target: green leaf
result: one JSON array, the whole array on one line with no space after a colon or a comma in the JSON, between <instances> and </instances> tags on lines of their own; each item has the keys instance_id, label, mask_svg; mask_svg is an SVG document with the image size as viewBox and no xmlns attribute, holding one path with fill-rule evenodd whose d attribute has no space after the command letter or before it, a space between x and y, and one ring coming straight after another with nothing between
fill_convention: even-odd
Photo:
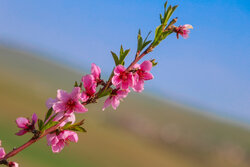
<instances>
[{"instance_id":1,"label":"green leaf","mask_svg":"<svg viewBox=\"0 0 250 167\"><path fill-rule=\"evenodd\" d=\"M64 130L66 130L71 126L72 122L67 122L63 127Z\"/></svg>"},{"instance_id":2,"label":"green leaf","mask_svg":"<svg viewBox=\"0 0 250 167\"><path fill-rule=\"evenodd\" d=\"M107 89L104 91L100 93L101 94L97 96L100 98L108 95L112 92L112 88L108 88L110 89Z\"/></svg>"},{"instance_id":3,"label":"green leaf","mask_svg":"<svg viewBox=\"0 0 250 167\"><path fill-rule=\"evenodd\" d=\"M47 120L51 115L53 111L53 110L52 106L48 111L45 117L45 118L44 122L48 121Z\"/></svg>"},{"instance_id":4,"label":"green leaf","mask_svg":"<svg viewBox=\"0 0 250 167\"><path fill-rule=\"evenodd\" d=\"M153 46L157 46L158 45L160 41L159 42L159 38L162 32L162 29L163 25L160 25L156 28L155 33L155 37L153 42Z\"/></svg>"},{"instance_id":5,"label":"green leaf","mask_svg":"<svg viewBox=\"0 0 250 167\"><path fill-rule=\"evenodd\" d=\"M152 67L153 67L157 65L158 63L157 61L156 63L154 58L152 61L151 59Z\"/></svg>"},{"instance_id":6,"label":"green leaf","mask_svg":"<svg viewBox=\"0 0 250 167\"><path fill-rule=\"evenodd\" d=\"M38 119L38 126L39 130L42 130L42 128L44 124L44 122L40 119Z\"/></svg>"},{"instance_id":7,"label":"green leaf","mask_svg":"<svg viewBox=\"0 0 250 167\"><path fill-rule=\"evenodd\" d=\"M75 81L74 86L74 87L78 87L78 85L77 81Z\"/></svg>"},{"instance_id":8,"label":"green leaf","mask_svg":"<svg viewBox=\"0 0 250 167\"><path fill-rule=\"evenodd\" d=\"M113 52L111 50L111 53L115 62L116 67L119 63L119 60L117 55Z\"/></svg>"},{"instance_id":9,"label":"green leaf","mask_svg":"<svg viewBox=\"0 0 250 167\"><path fill-rule=\"evenodd\" d=\"M152 40L145 42L142 47L143 50L148 44L152 42Z\"/></svg>"},{"instance_id":10,"label":"green leaf","mask_svg":"<svg viewBox=\"0 0 250 167\"><path fill-rule=\"evenodd\" d=\"M162 14L160 14L160 19L162 25L163 22L163 18Z\"/></svg>"},{"instance_id":11,"label":"green leaf","mask_svg":"<svg viewBox=\"0 0 250 167\"><path fill-rule=\"evenodd\" d=\"M167 0L164 4L164 10L166 13L166 7L168 3L168 2Z\"/></svg>"},{"instance_id":12,"label":"green leaf","mask_svg":"<svg viewBox=\"0 0 250 167\"><path fill-rule=\"evenodd\" d=\"M80 126L76 126L73 128L69 130L71 130L81 132L87 132L86 129Z\"/></svg>"},{"instance_id":13,"label":"green leaf","mask_svg":"<svg viewBox=\"0 0 250 167\"><path fill-rule=\"evenodd\" d=\"M120 51L120 57L122 55L124 51L123 52L123 48L121 44Z\"/></svg>"},{"instance_id":14,"label":"green leaf","mask_svg":"<svg viewBox=\"0 0 250 167\"><path fill-rule=\"evenodd\" d=\"M50 121L52 122L48 122L43 128L42 131L44 131L58 124L60 122L56 121Z\"/></svg>"},{"instance_id":15,"label":"green leaf","mask_svg":"<svg viewBox=\"0 0 250 167\"><path fill-rule=\"evenodd\" d=\"M124 61L124 60L130 51L130 49L126 50L125 50L122 55L120 55L119 65L120 63L121 65Z\"/></svg>"}]
</instances>

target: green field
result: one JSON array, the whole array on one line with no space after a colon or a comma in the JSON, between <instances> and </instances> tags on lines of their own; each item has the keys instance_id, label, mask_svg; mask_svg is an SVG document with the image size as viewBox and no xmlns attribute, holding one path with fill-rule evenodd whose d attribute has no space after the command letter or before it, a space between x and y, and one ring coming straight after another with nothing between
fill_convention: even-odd
<instances>
[{"instance_id":1,"label":"green field","mask_svg":"<svg viewBox=\"0 0 250 167\"><path fill-rule=\"evenodd\" d=\"M154 97L150 97L143 94L137 94L131 93L121 104L116 112L109 108L103 112L102 109L103 100L99 101L98 105L91 105L87 106L90 111L85 114L77 114L78 119L86 118L85 127L88 132L80 135L78 144L71 144L67 147L59 154L53 154L44 139L25 150L13 158L22 167L56 167L54 166L66 167L70 166L77 167L159 167L250 167L250 132L248 128L211 116L206 116L192 109L166 101L160 100ZM18 130L14 121L19 116L31 116L35 111L40 117L44 117L46 111L45 102L48 97L55 97L57 88L64 89L70 91L75 80L79 80L84 73L81 73L46 60L41 59L28 52L0 47L0 138L4 147L8 151L20 145L29 139L30 135L19 137L14 135Z\"/></svg>"}]
</instances>

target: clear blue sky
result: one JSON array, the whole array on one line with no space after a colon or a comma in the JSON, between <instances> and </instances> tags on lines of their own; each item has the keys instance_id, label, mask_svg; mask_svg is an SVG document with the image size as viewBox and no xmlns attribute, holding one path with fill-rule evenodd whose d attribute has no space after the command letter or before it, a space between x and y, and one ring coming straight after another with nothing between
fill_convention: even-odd
<instances>
[{"instance_id":1,"label":"clear blue sky","mask_svg":"<svg viewBox=\"0 0 250 167\"><path fill-rule=\"evenodd\" d=\"M170 0L169 4L180 4L174 15L180 18L177 24L192 24L194 29L191 33L190 38L186 40L182 39L176 40L174 34L161 44L148 58L154 57L160 64L152 70L156 78L145 85L148 90L155 91L166 97L210 110L227 117L233 117L250 122L250 51L249 46L250 32L250 1L244 0L212 0L208 1L196 0ZM130 61L134 55L136 47L136 35L140 27L144 35L159 24L159 13L163 11L164 0L108 0L104 1L98 0L68 1L64 0L56 1L45 0L41 1L17 1L0 1L0 41L10 41L15 44L48 53L58 60L86 69L90 68L90 63L94 62L100 65L106 75L112 69L113 61L109 50L118 51L121 43L126 48L132 48Z\"/></svg>"}]
</instances>

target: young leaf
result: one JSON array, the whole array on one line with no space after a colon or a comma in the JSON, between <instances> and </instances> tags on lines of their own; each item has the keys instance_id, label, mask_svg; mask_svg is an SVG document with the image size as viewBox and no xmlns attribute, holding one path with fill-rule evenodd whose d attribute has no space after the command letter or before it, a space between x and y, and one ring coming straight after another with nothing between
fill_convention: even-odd
<instances>
[{"instance_id":1,"label":"young leaf","mask_svg":"<svg viewBox=\"0 0 250 167\"><path fill-rule=\"evenodd\" d=\"M42 129L42 131L44 131L58 124L60 122L56 121L51 121L47 123Z\"/></svg>"},{"instance_id":2,"label":"young leaf","mask_svg":"<svg viewBox=\"0 0 250 167\"><path fill-rule=\"evenodd\" d=\"M39 130L42 130L42 128L44 124L44 122L42 120L38 119L38 126Z\"/></svg>"},{"instance_id":3,"label":"young leaf","mask_svg":"<svg viewBox=\"0 0 250 167\"><path fill-rule=\"evenodd\" d=\"M80 126L76 126L73 128L69 130L71 130L81 132L87 132L86 129Z\"/></svg>"},{"instance_id":4,"label":"young leaf","mask_svg":"<svg viewBox=\"0 0 250 167\"><path fill-rule=\"evenodd\" d=\"M111 50L111 53L115 62L116 67L119 63L119 60L117 55L113 52Z\"/></svg>"},{"instance_id":5,"label":"young leaf","mask_svg":"<svg viewBox=\"0 0 250 167\"><path fill-rule=\"evenodd\" d=\"M120 51L120 57L122 55L124 51L123 52L123 48L121 44Z\"/></svg>"},{"instance_id":6,"label":"young leaf","mask_svg":"<svg viewBox=\"0 0 250 167\"><path fill-rule=\"evenodd\" d=\"M75 81L74 86L74 87L78 87L78 85L77 81Z\"/></svg>"},{"instance_id":7,"label":"young leaf","mask_svg":"<svg viewBox=\"0 0 250 167\"><path fill-rule=\"evenodd\" d=\"M123 55L120 55L119 65L120 64L122 64L123 63L125 58L128 54L130 51L130 49L126 50L121 54Z\"/></svg>"},{"instance_id":8,"label":"young leaf","mask_svg":"<svg viewBox=\"0 0 250 167\"><path fill-rule=\"evenodd\" d=\"M67 122L63 127L64 130L66 130L71 126L72 122Z\"/></svg>"},{"instance_id":9,"label":"young leaf","mask_svg":"<svg viewBox=\"0 0 250 167\"><path fill-rule=\"evenodd\" d=\"M48 121L47 120L51 115L53 111L53 110L52 106L48 111L45 117L45 118L44 122Z\"/></svg>"},{"instance_id":10,"label":"young leaf","mask_svg":"<svg viewBox=\"0 0 250 167\"><path fill-rule=\"evenodd\" d=\"M101 94L97 96L100 98L108 95L112 92L112 89L110 88L100 93Z\"/></svg>"},{"instance_id":11,"label":"young leaf","mask_svg":"<svg viewBox=\"0 0 250 167\"><path fill-rule=\"evenodd\" d=\"M164 10L166 13L166 7L168 2L167 0L164 4Z\"/></svg>"}]
</instances>

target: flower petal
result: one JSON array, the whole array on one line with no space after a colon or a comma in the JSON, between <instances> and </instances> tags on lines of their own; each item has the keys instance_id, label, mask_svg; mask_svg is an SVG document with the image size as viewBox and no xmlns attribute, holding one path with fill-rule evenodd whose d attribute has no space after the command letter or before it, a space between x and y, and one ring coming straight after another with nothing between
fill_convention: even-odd
<instances>
[{"instance_id":1,"label":"flower petal","mask_svg":"<svg viewBox=\"0 0 250 167\"><path fill-rule=\"evenodd\" d=\"M141 69L141 70L146 71L150 71L152 67L152 63L148 60L146 61L145 61L140 65Z\"/></svg>"},{"instance_id":2,"label":"flower petal","mask_svg":"<svg viewBox=\"0 0 250 167\"><path fill-rule=\"evenodd\" d=\"M133 90L137 92L142 92L144 89L144 80L139 80L138 83L137 81L133 87Z\"/></svg>"},{"instance_id":3,"label":"flower petal","mask_svg":"<svg viewBox=\"0 0 250 167\"><path fill-rule=\"evenodd\" d=\"M4 158L4 157L6 154L4 148L0 147L0 158Z\"/></svg>"},{"instance_id":4,"label":"flower petal","mask_svg":"<svg viewBox=\"0 0 250 167\"><path fill-rule=\"evenodd\" d=\"M65 91L60 89L58 90L57 91L57 97L60 101L64 101L64 102L68 100L70 97L70 95Z\"/></svg>"},{"instance_id":5,"label":"flower petal","mask_svg":"<svg viewBox=\"0 0 250 167\"><path fill-rule=\"evenodd\" d=\"M28 126L26 125L30 123L30 122L27 118L21 117L20 117L16 119L16 123L19 128L25 128Z\"/></svg>"},{"instance_id":6,"label":"flower petal","mask_svg":"<svg viewBox=\"0 0 250 167\"><path fill-rule=\"evenodd\" d=\"M117 110L115 109L119 106L120 102L118 99L119 98L113 97L111 101L111 104L114 110Z\"/></svg>"},{"instance_id":7,"label":"flower petal","mask_svg":"<svg viewBox=\"0 0 250 167\"><path fill-rule=\"evenodd\" d=\"M49 110L53 105L53 104L57 102L59 100L57 98L53 99L54 98L50 98L46 101L46 105Z\"/></svg>"},{"instance_id":8,"label":"flower petal","mask_svg":"<svg viewBox=\"0 0 250 167\"><path fill-rule=\"evenodd\" d=\"M112 83L114 86L118 86L121 82L122 80L118 77L120 76L113 76L112 79Z\"/></svg>"},{"instance_id":9,"label":"flower petal","mask_svg":"<svg viewBox=\"0 0 250 167\"><path fill-rule=\"evenodd\" d=\"M19 136L21 136L27 133L28 131L23 129L18 132L14 134L16 135Z\"/></svg>"},{"instance_id":10,"label":"flower petal","mask_svg":"<svg viewBox=\"0 0 250 167\"><path fill-rule=\"evenodd\" d=\"M96 64L92 63L91 66L91 73L94 77L95 79L99 79L100 77L101 71L100 66L99 68Z\"/></svg>"},{"instance_id":11,"label":"flower petal","mask_svg":"<svg viewBox=\"0 0 250 167\"><path fill-rule=\"evenodd\" d=\"M56 112L54 113L62 112L66 111L66 106L64 102L60 101L58 102L53 105L53 110Z\"/></svg>"},{"instance_id":12,"label":"flower petal","mask_svg":"<svg viewBox=\"0 0 250 167\"><path fill-rule=\"evenodd\" d=\"M118 75L126 70L124 66L120 65L119 65L115 67L114 72L115 75Z\"/></svg>"},{"instance_id":13,"label":"flower petal","mask_svg":"<svg viewBox=\"0 0 250 167\"><path fill-rule=\"evenodd\" d=\"M151 73L147 72L146 71L143 75L143 79L146 80L150 80L154 78L154 77Z\"/></svg>"},{"instance_id":14,"label":"flower petal","mask_svg":"<svg viewBox=\"0 0 250 167\"><path fill-rule=\"evenodd\" d=\"M102 109L104 111L111 103L111 98L109 96L104 103L104 105Z\"/></svg>"},{"instance_id":15,"label":"flower petal","mask_svg":"<svg viewBox=\"0 0 250 167\"><path fill-rule=\"evenodd\" d=\"M35 124L37 122L38 118L35 112L32 116L32 120L33 122L31 123Z\"/></svg>"},{"instance_id":16,"label":"flower petal","mask_svg":"<svg viewBox=\"0 0 250 167\"><path fill-rule=\"evenodd\" d=\"M85 105L83 105L78 102L75 107L75 112L78 113L83 113L88 111L88 109L83 106Z\"/></svg>"}]
</instances>

